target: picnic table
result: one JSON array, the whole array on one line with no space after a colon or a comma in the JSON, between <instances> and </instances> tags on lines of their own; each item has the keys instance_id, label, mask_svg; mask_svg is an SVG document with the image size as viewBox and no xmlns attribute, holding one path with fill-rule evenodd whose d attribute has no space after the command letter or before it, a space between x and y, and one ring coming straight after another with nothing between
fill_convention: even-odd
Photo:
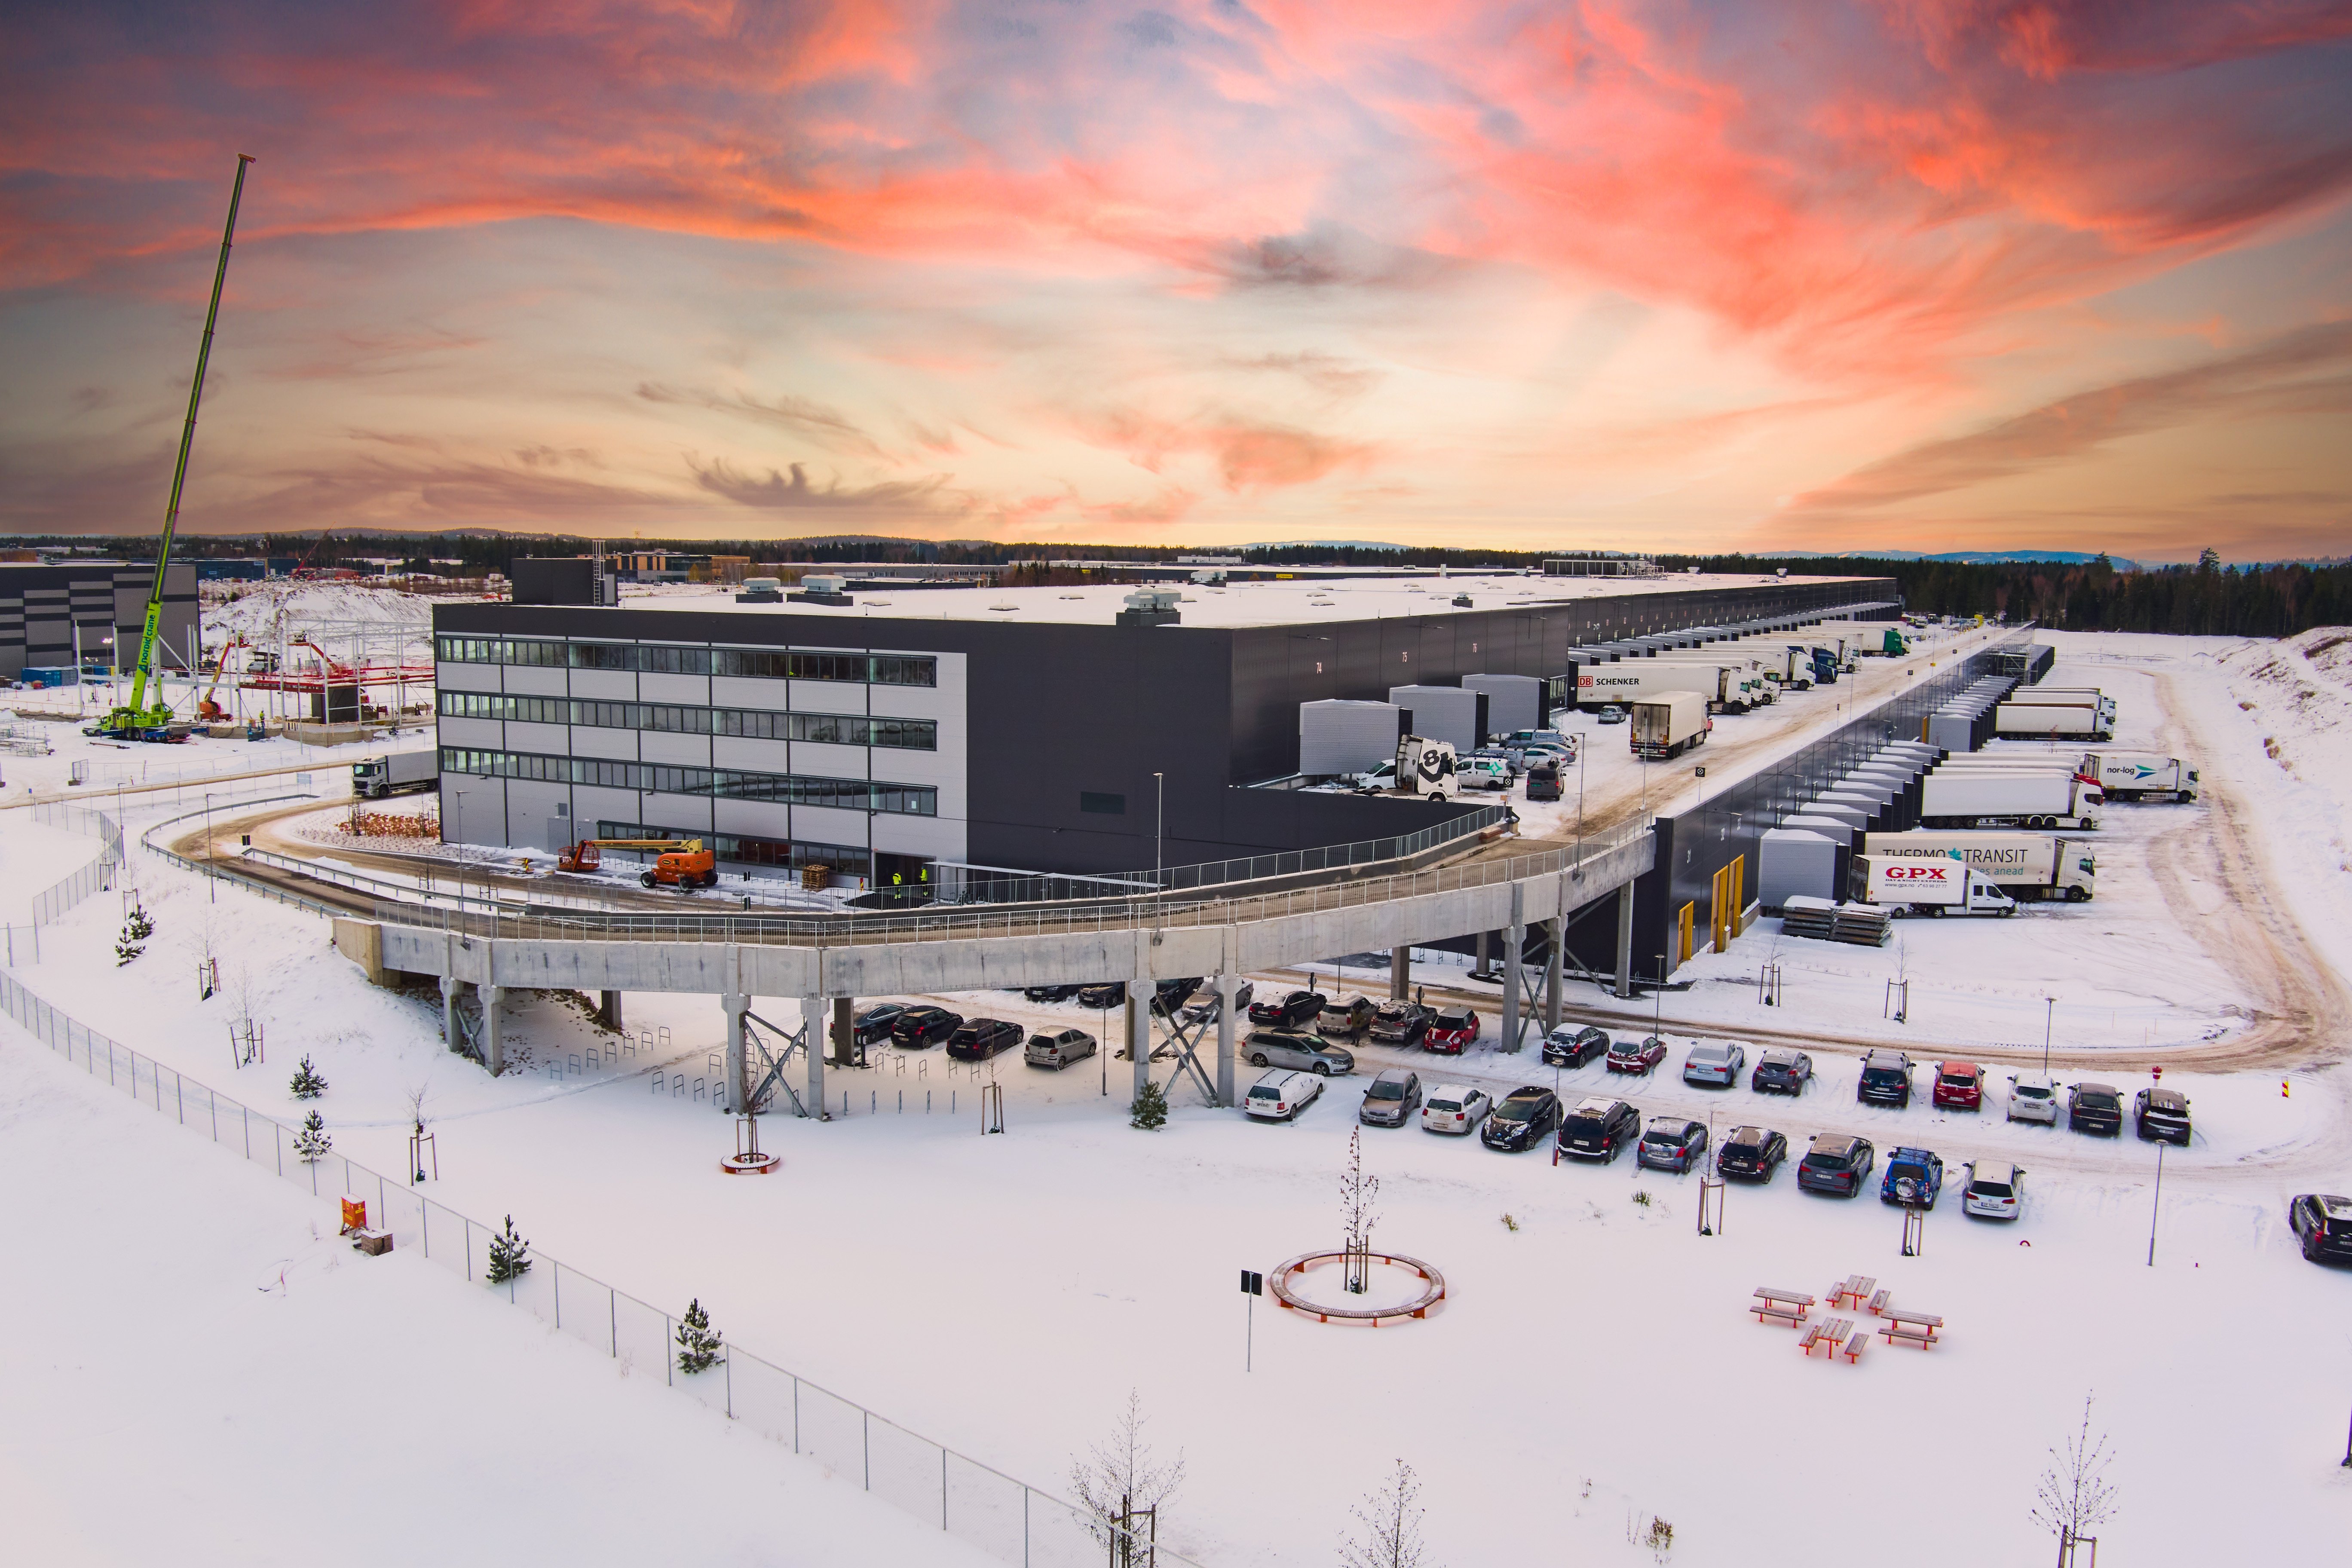
<instances>
[{"instance_id":1,"label":"picnic table","mask_svg":"<svg viewBox=\"0 0 2352 1568\"><path fill-rule=\"evenodd\" d=\"M1859 1308L1865 1298L1870 1297L1876 1285L1875 1278L1856 1275L1849 1275L1845 1280L1832 1288L1830 1293L1830 1304L1834 1307L1850 1301L1853 1306Z\"/></svg>"},{"instance_id":2,"label":"picnic table","mask_svg":"<svg viewBox=\"0 0 2352 1568\"><path fill-rule=\"evenodd\" d=\"M1829 1359L1832 1362L1853 1327L1852 1321L1833 1318L1811 1324L1800 1342L1801 1352L1809 1357L1816 1345L1825 1346Z\"/></svg>"},{"instance_id":3,"label":"picnic table","mask_svg":"<svg viewBox=\"0 0 2352 1568\"><path fill-rule=\"evenodd\" d=\"M1916 1310L1896 1309L1890 1306L1883 1312L1884 1321L1878 1331L1891 1344L1897 1342L1913 1343L1924 1350L1937 1342L1944 1320L1938 1315Z\"/></svg>"},{"instance_id":4,"label":"picnic table","mask_svg":"<svg viewBox=\"0 0 2352 1568\"><path fill-rule=\"evenodd\" d=\"M1810 1293L1759 1285L1754 1291L1750 1310L1758 1314L1759 1321L1782 1321L1792 1327L1802 1321L1816 1298Z\"/></svg>"}]
</instances>

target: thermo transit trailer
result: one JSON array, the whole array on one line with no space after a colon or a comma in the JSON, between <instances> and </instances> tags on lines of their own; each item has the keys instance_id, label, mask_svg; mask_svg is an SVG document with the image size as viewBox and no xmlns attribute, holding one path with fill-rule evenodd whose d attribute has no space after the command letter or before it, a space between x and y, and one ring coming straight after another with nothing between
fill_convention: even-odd
<instances>
[{"instance_id":1,"label":"thermo transit trailer","mask_svg":"<svg viewBox=\"0 0 2352 1568\"><path fill-rule=\"evenodd\" d=\"M2095 895L2095 858L2093 846L2084 840L2043 834L1979 831L1916 830L1898 833L1865 833L1861 848L1863 855L1885 859L1938 859L1954 861L1983 874L2014 898L2085 902Z\"/></svg>"}]
</instances>

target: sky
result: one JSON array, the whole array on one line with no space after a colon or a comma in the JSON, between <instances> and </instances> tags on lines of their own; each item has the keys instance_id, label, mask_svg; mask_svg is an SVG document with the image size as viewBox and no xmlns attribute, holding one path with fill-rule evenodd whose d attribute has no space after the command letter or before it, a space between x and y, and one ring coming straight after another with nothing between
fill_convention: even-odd
<instances>
[{"instance_id":1,"label":"sky","mask_svg":"<svg viewBox=\"0 0 2352 1568\"><path fill-rule=\"evenodd\" d=\"M646 537L787 538L837 533L1134 544L1330 538L1536 549L2103 549L2137 560L2292 558L2352 549L2352 0L1475 5L1440 0L725 4L713 0L309 0L176 6L19 1L0 86L0 531L152 532L161 527L236 154L252 155L182 515L192 530L486 526Z\"/></svg>"}]
</instances>

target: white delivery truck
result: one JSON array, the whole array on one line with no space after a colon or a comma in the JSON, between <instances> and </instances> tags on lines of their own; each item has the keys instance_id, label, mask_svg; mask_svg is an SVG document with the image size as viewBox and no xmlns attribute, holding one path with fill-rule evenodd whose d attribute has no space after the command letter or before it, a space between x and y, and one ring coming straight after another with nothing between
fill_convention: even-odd
<instances>
[{"instance_id":1,"label":"white delivery truck","mask_svg":"<svg viewBox=\"0 0 2352 1568\"><path fill-rule=\"evenodd\" d=\"M2057 772L1948 771L1940 767L1924 776L1920 809L1922 826L1950 828L2010 827L2091 830L2097 826L2091 808L2105 803L2096 786Z\"/></svg>"},{"instance_id":2,"label":"white delivery truck","mask_svg":"<svg viewBox=\"0 0 2352 1568\"><path fill-rule=\"evenodd\" d=\"M2018 903L1981 873L1952 860L1866 858L1867 878L1864 901L1887 908L1892 914L1906 912L2014 915Z\"/></svg>"},{"instance_id":3,"label":"white delivery truck","mask_svg":"<svg viewBox=\"0 0 2352 1568\"><path fill-rule=\"evenodd\" d=\"M2198 771L2184 768L2179 760L2151 752L2101 750L2085 757L2086 767L2109 799L2141 800L2168 795L2176 802L2189 802L2197 798Z\"/></svg>"},{"instance_id":4,"label":"white delivery truck","mask_svg":"<svg viewBox=\"0 0 2352 1568\"><path fill-rule=\"evenodd\" d=\"M1701 652L1689 650L1664 650L1645 662L1652 666L1675 666L1705 671L1717 671L1714 685L1715 702L1722 712L1742 712L1771 700L1759 673L1751 668L1749 659L1735 654ZM1700 679L1703 683L1708 679L1703 672Z\"/></svg>"},{"instance_id":5,"label":"white delivery truck","mask_svg":"<svg viewBox=\"0 0 2352 1568\"><path fill-rule=\"evenodd\" d=\"M1704 742L1712 729L1705 700L1696 692L1665 691L1635 700L1630 708L1630 742L1633 754L1642 758L1670 759Z\"/></svg>"},{"instance_id":6,"label":"white delivery truck","mask_svg":"<svg viewBox=\"0 0 2352 1568\"><path fill-rule=\"evenodd\" d=\"M359 761L352 763L352 792L361 798L382 798L396 793L438 788L437 750L429 748L392 753Z\"/></svg>"},{"instance_id":7,"label":"white delivery truck","mask_svg":"<svg viewBox=\"0 0 2352 1568\"><path fill-rule=\"evenodd\" d=\"M2085 840L2045 834L1972 830L1945 831L1925 829L1896 833L1866 833L1859 850L1864 856L1894 858L1951 860L1983 874L2013 898L2086 902L2095 893L2095 858L2093 846Z\"/></svg>"},{"instance_id":8,"label":"white delivery truck","mask_svg":"<svg viewBox=\"0 0 2352 1568\"><path fill-rule=\"evenodd\" d=\"M2102 741L2113 739L2113 716L2103 716L2096 707L2012 702L2000 703L1996 709L1996 734L2012 737L2076 737Z\"/></svg>"},{"instance_id":9,"label":"white delivery truck","mask_svg":"<svg viewBox=\"0 0 2352 1568\"><path fill-rule=\"evenodd\" d=\"M1442 801L1459 793L1456 783L1457 755L1451 742L1408 734L1400 739L1393 765L1398 794Z\"/></svg>"}]
</instances>

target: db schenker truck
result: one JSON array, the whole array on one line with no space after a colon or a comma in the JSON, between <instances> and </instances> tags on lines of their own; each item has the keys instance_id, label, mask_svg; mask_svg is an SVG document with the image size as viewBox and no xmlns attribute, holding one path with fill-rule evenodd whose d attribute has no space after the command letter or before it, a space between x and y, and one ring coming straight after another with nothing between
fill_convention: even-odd
<instances>
[{"instance_id":1,"label":"db schenker truck","mask_svg":"<svg viewBox=\"0 0 2352 1568\"><path fill-rule=\"evenodd\" d=\"M1986 876L2013 898L2087 902L2095 893L2095 857L2092 845L2084 840L2046 834L1969 830L1953 831L1915 830L1898 833L1865 833L1860 852L1866 858L1943 860L1962 864Z\"/></svg>"},{"instance_id":2,"label":"db schenker truck","mask_svg":"<svg viewBox=\"0 0 2352 1568\"><path fill-rule=\"evenodd\" d=\"M1687 664L1677 661L1643 658L1579 668L1577 674L1577 694L1579 706L1638 703L1658 695L1683 691L1696 695L1706 707L1721 710L1748 706L1747 695L1736 673L1715 664Z\"/></svg>"},{"instance_id":3,"label":"db schenker truck","mask_svg":"<svg viewBox=\"0 0 2352 1568\"><path fill-rule=\"evenodd\" d=\"M2058 772L1948 771L1938 768L1923 777L1920 816L1922 826L1948 828L2008 827L2091 830L2097 826L2092 807L2104 805L2104 796L2095 785Z\"/></svg>"},{"instance_id":4,"label":"db schenker truck","mask_svg":"<svg viewBox=\"0 0 2352 1568\"><path fill-rule=\"evenodd\" d=\"M382 798L396 793L436 789L438 782L437 750L431 748L394 753L358 761L352 764L352 788L354 795L363 798Z\"/></svg>"},{"instance_id":5,"label":"db schenker truck","mask_svg":"<svg viewBox=\"0 0 2352 1568\"><path fill-rule=\"evenodd\" d=\"M1983 874L1953 860L1866 858L1867 873L1864 900L1899 913L1906 910L1936 916L1947 913L2014 915L2017 902Z\"/></svg>"},{"instance_id":6,"label":"db schenker truck","mask_svg":"<svg viewBox=\"0 0 2352 1568\"><path fill-rule=\"evenodd\" d=\"M1630 710L1630 747L1636 758L1670 759L1705 742L1712 728L1705 700L1696 692L1664 691L1633 701Z\"/></svg>"}]
</instances>

